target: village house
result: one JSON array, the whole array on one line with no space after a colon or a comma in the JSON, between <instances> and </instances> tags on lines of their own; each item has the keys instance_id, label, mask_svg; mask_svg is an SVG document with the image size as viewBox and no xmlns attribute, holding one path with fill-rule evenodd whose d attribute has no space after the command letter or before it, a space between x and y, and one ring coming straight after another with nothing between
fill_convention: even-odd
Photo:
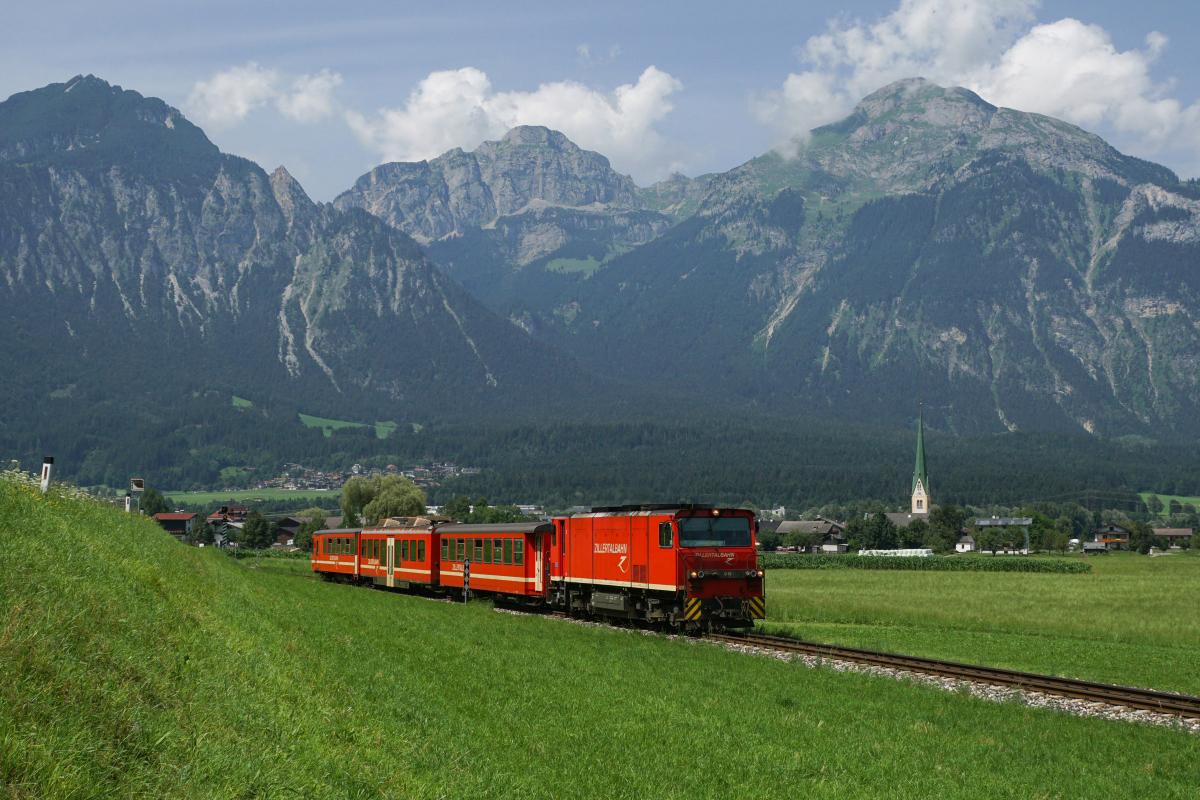
<instances>
[{"instance_id":1,"label":"village house","mask_svg":"<svg viewBox=\"0 0 1200 800\"><path fill-rule=\"evenodd\" d=\"M1190 541L1193 536L1193 529L1189 528L1152 528L1152 532L1162 544L1160 545L1165 547L1176 546L1186 541Z\"/></svg>"},{"instance_id":2,"label":"village house","mask_svg":"<svg viewBox=\"0 0 1200 800\"><path fill-rule=\"evenodd\" d=\"M191 532L197 518L195 513L176 513L164 512L153 515L153 519L169 533L181 541L185 541L187 537Z\"/></svg>"},{"instance_id":3,"label":"village house","mask_svg":"<svg viewBox=\"0 0 1200 800\"><path fill-rule=\"evenodd\" d=\"M1131 533L1128 529L1116 524L1108 524L1095 529L1091 535L1092 542L1089 544L1102 545L1104 550L1128 550ZM1084 551L1098 550L1098 547L1089 548L1085 542Z\"/></svg>"}]
</instances>

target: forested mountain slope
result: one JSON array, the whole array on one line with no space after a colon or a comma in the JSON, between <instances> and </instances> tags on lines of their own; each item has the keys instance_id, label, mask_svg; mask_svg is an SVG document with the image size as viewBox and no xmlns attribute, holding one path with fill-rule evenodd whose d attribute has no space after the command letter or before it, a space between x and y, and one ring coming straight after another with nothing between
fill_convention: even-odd
<instances>
[{"instance_id":1,"label":"forested mountain slope","mask_svg":"<svg viewBox=\"0 0 1200 800\"><path fill-rule=\"evenodd\" d=\"M349 419L418 421L432 414L468 414L553 404L557 379L576 374L571 362L490 311L431 265L413 239L363 211L314 204L282 167L270 176L250 161L220 153L197 127L168 105L88 76L14 96L0 105L0 324L3 416L0 438L18 453L49 446L84 415L93 416L108 403L118 424L151 423L169 407L212 392L251 398L259 409L284 408ZM531 381L547 386L540 394L527 392ZM111 427L86 433L103 437L116 433ZM73 429L73 445L85 432Z\"/></svg>"}]
</instances>

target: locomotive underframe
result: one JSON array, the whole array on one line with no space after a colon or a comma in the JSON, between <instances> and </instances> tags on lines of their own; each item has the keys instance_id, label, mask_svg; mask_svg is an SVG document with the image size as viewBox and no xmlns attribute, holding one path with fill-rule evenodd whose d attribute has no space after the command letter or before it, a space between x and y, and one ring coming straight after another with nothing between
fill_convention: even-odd
<instances>
[{"instance_id":1,"label":"locomotive underframe","mask_svg":"<svg viewBox=\"0 0 1200 800\"><path fill-rule=\"evenodd\" d=\"M547 593L547 603L552 608L573 613L643 621L683 630L700 630L714 628L741 628L752 627L756 618L754 609L748 601L734 597L688 598L683 589L676 592L558 582L551 583Z\"/></svg>"}]
</instances>

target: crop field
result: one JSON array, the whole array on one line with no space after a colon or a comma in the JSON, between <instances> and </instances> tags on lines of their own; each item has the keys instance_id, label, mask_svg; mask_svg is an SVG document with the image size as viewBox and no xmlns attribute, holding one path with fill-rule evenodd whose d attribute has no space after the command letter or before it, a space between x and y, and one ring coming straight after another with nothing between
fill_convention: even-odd
<instances>
[{"instance_id":1,"label":"crop field","mask_svg":"<svg viewBox=\"0 0 1200 800\"><path fill-rule=\"evenodd\" d=\"M255 501L310 499L318 501L336 501L340 494L340 490L305 490L259 489L253 490L190 492L163 492L164 496L172 503L182 503L208 505L219 504L231 505L244 504Z\"/></svg>"},{"instance_id":2,"label":"crop field","mask_svg":"<svg viewBox=\"0 0 1200 800\"><path fill-rule=\"evenodd\" d=\"M1200 737L1176 730L1082 718L1010 704L996 704L911 684L732 653L708 644L530 616L494 613L486 603L456 604L319 582L299 562L265 558L234 561L215 550L183 547L151 523L86 501L0 480L0 720L0 796L16 798L204 797L223 798L706 798L798 796L824 798L1194 797L1200 778ZM1010 578L1082 576L985 575ZM899 573L864 573L893 580Z\"/></svg>"},{"instance_id":3,"label":"crop field","mask_svg":"<svg viewBox=\"0 0 1200 800\"><path fill-rule=\"evenodd\" d=\"M1200 620L1194 599L1200 596L1200 554L1189 551L1152 558L1124 552L1089 558L1091 574L834 570L773 570L768 573L766 629L812 640L1195 694L1200 694Z\"/></svg>"}]
</instances>

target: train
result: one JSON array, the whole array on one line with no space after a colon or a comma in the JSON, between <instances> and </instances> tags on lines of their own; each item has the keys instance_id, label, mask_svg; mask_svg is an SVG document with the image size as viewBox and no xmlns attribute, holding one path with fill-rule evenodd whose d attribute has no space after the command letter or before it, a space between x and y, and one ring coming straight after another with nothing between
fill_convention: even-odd
<instances>
[{"instance_id":1,"label":"train","mask_svg":"<svg viewBox=\"0 0 1200 800\"><path fill-rule=\"evenodd\" d=\"M430 516L386 519L378 526L321 530L314 534L311 569L324 579L461 597L482 596L507 603L581 616L628 620L688 633L750 627L765 616L764 572L758 565L755 537L758 528L753 511L690 503L592 507L590 511L538 522L467 524Z\"/></svg>"}]
</instances>

